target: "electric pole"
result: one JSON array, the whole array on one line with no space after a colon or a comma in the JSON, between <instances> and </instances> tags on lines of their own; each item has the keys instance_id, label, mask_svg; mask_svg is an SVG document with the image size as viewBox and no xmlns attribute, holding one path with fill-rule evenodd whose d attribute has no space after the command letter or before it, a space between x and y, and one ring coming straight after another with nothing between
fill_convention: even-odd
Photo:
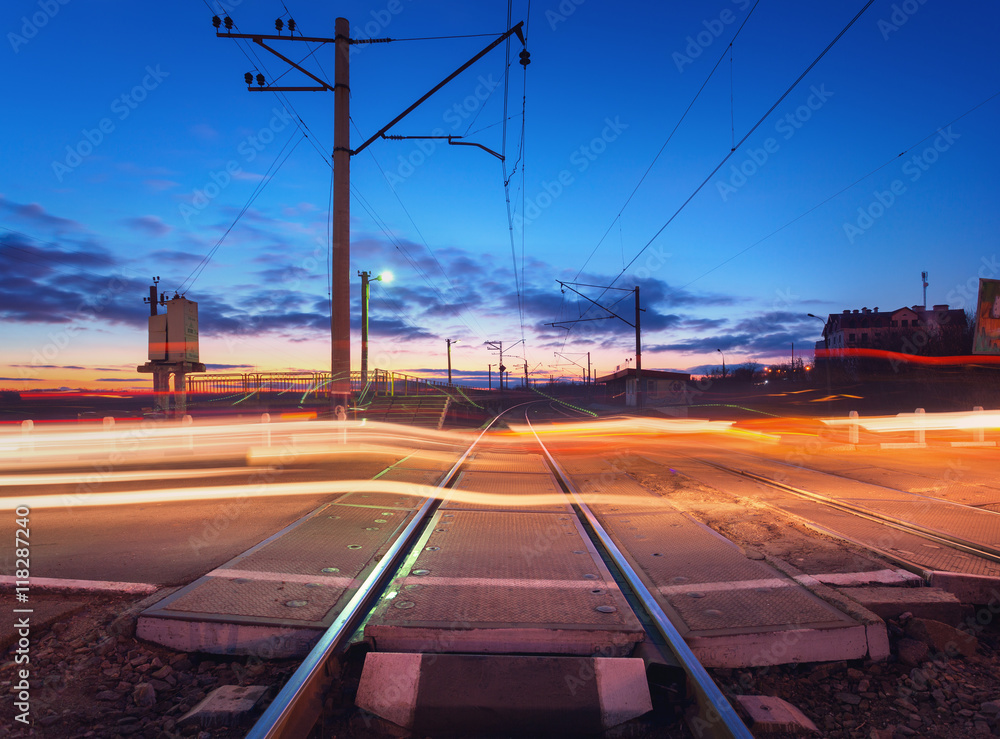
<instances>
[{"instance_id":1,"label":"electric pole","mask_svg":"<svg viewBox=\"0 0 1000 739\"><path fill-rule=\"evenodd\" d=\"M546 325L568 328L562 324L572 324L587 321L616 318L635 329L636 363L636 408L642 408L643 402L643 380L641 374L641 332L640 317L643 310L640 306L640 289L637 285L633 289L619 288L608 286L589 285L582 283L570 283L557 280L563 290L568 289L611 315L588 319L586 318L554 322ZM624 292L633 292L635 296L635 318L633 323L575 289L574 285L611 290L616 290ZM588 366L590 360L588 352Z\"/></svg>"},{"instance_id":2,"label":"electric pole","mask_svg":"<svg viewBox=\"0 0 1000 739\"><path fill-rule=\"evenodd\" d=\"M452 376L451 353L451 345L454 344L460 343L460 340L446 339L447 345L447 355L448 377L448 386L452 385Z\"/></svg>"},{"instance_id":3,"label":"electric pole","mask_svg":"<svg viewBox=\"0 0 1000 739\"><path fill-rule=\"evenodd\" d=\"M421 97L354 150L350 145L350 85L349 60L351 44L391 42L391 38L371 39L351 39L349 20L338 16L335 23L335 38L295 36L295 20L288 20L288 36L280 35L285 23L280 19L276 20L277 35L232 33L233 21L228 15L223 20L214 15L213 24L219 38L247 39L270 52L315 81L319 86L283 86L267 85L263 74L246 73L245 78L249 91L334 91L334 110L333 189L331 263L331 373L330 397L331 408L340 405L347 409L351 394L350 365L350 158L362 151L432 95L487 53L515 33L524 46L523 21L501 35ZM331 85L266 44L264 40L301 41L323 44L333 43L335 47L335 66L334 85ZM520 63L526 68L530 62L528 53L525 49L520 55ZM219 30L224 23L226 32ZM255 79L257 87L251 85Z\"/></svg>"}]
</instances>

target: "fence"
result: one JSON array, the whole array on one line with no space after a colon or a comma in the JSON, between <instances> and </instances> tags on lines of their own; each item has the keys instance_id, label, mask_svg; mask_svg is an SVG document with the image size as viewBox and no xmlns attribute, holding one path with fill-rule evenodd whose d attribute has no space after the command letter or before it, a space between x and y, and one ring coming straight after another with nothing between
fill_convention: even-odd
<instances>
[{"instance_id":1,"label":"fence","mask_svg":"<svg viewBox=\"0 0 1000 739\"><path fill-rule=\"evenodd\" d=\"M204 400L228 400L237 403L254 396L268 395L272 396L291 395L300 401L329 398L331 372L280 373L187 374L187 390L191 401ZM449 394L457 388L445 382L426 379L391 371L375 369L369 372L369 383L362 383L361 372L352 372L350 378L351 392L359 396L359 403L377 396L407 396L432 394L436 395Z\"/></svg>"}]
</instances>

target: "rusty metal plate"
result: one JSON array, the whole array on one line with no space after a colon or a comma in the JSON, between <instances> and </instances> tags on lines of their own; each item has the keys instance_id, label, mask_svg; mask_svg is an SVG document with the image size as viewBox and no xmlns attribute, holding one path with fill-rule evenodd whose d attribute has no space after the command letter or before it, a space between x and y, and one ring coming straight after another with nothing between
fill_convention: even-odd
<instances>
[{"instance_id":1,"label":"rusty metal plate","mask_svg":"<svg viewBox=\"0 0 1000 739\"><path fill-rule=\"evenodd\" d=\"M502 472L545 473L549 471L542 456L537 454L517 454L479 453L472 459L466 461L466 469L479 471Z\"/></svg>"},{"instance_id":2,"label":"rusty metal plate","mask_svg":"<svg viewBox=\"0 0 1000 739\"><path fill-rule=\"evenodd\" d=\"M416 584L411 577L399 593L382 612L381 622L390 625L435 626L518 629L523 627L619 629L638 624L630 610L623 610L615 593L608 590L604 583L586 583L584 587L527 586L514 580L492 585L489 581L474 585L458 585L448 584L430 585Z\"/></svg>"},{"instance_id":3,"label":"rusty metal plate","mask_svg":"<svg viewBox=\"0 0 1000 739\"><path fill-rule=\"evenodd\" d=\"M411 568L435 577L499 579L520 579L528 581L569 580L580 582L595 582L600 574L590 549L583 541L575 515L569 514L438 510L429 533Z\"/></svg>"},{"instance_id":4,"label":"rusty metal plate","mask_svg":"<svg viewBox=\"0 0 1000 739\"><path fill-rule=\"evenodd\" d=\"M763 585L746 588L727 588L719 590L698 590L695 586L683 592L674 592L666 596L669 602L692 632L726 631L730 633L783 630L848 627L856 626L855 622L802 588L786 580L784 587Z\"/></svg>"},{"instance_id":5,"label":"rusty metal plate","mask_svg":"<svg viewBox=\"0 0 1000 739\"><path fill-rule=\"evenodd\" d=\"M572 482L581 495L585 503L596 513L601 513L610 515L648 512L677 511L666 500L653 494L646 488L631 478L617 475L614 479L595 478L587 476L572 476ZM605 500L610 496L621 499L609 501Z\"/></svg>"},{"instance_id":6,"label":"rusty metal plate","mask_svg":"<svg viewBox=\"0 0 1000 739\"><path fill-rule=\"evenodd\" d=\"M419 508L425 498L420 495L403 495L395 493L386 493L373 492L369 493L351 493L344 496L335 501L335 505L370 507L382 508L386 507L393 510L405 510Z\"/></svg>"},{"instance_id":7,"label":"rusty metal plate","mask_svg":"<svg viewBox=\"0 0 1000 739\"><path fill-rule=\"evenodd\" d=\"M481 472L465 472L459 477L454 490L475 493L485 493L495 497L482 502L446 499L441 507L450 510L514 510L537 511L571 511L570 505L551 473L510 473L504 474ZM518 501L518 497L526 495L548 495L557 497L541 505L526 506Z\"/></svg>"},{"instance_id":8,"label":"rusty metal plate","mask_svg":"<svg viewBox=\"0 0 1000 739\"><path fill-rule=\"evenodd\" d=\"M1000 577L1000 564L995 563L930 541L923 537L886 526L854 515L790 496L788 500L772 503L788 513L798 516L830 532L865 546L881 550L929 570L946 571Z\"/></svg>"},{"instance_id":9,"label":"rusty metal plate","mask_svg":"<svg viewBox=\"0 0 1000 739\"><path fill-rule=\"evenodd\" d=\"M305 583L222 578L211 578L201 583L199 587L180 596L169 604L169 611L218 615L247 618L276 619L284 621L321 622L338 601L345 591L346 587L335 587L318 583Z\"/></svg>"},{"instance_id":10,"label":"rusty metal plate","mask_svg":"<svg viewBox=\"0 0 1000 739\"><path fill-rule=\"evenodd\" d=\"M372 557L391 541L397 529L408 520L411 510L360 507L332 504L295 528L228 563L226 568L277 573L320 575L327 568L336 568L339 575L354 577L368 564Z\"/></svg>"},{"instance_id":11,"label":"rusty metal plate","mask_svg":"<svg viewBox=\"0 0 1000 739\"><path fill-rule=\"evenodd\" d=\"M557 653L588 654L607 648L615 655L627 655L645 633L604 564L585 536L578 520L572 514L439 510L416 550L366 626L364 633L382 649L433 651L480 651L492 653Z\"/></svg>"},{"instance_id":12,"label":"rusty metal plate","mask_svg":"<svg viewBox=\"0 0 1000 739\"><path fill-rule=\"evenodd\" d=\"M927 529L948 534L954 537L995 548L1000 549L1000 515L994 512L915 496L912 500L905 503L891 502L855 501L854 504L865 509L915 524Z\"/></svg>"},{"instance_id":13,"label":"rusty metal plate","mask_svg":"<svg viewBox=\"0 0 1000 739\"><path fill-rule=\"evenodd\" d=\"M602 524L621 547L627 551L656 586L683 585L717 582L752 581L780 577L774 570L758 561L749 560L738 547L707 527L678 512L663 512L620 515L599 515Z\"/></svg>"}]
</instances>

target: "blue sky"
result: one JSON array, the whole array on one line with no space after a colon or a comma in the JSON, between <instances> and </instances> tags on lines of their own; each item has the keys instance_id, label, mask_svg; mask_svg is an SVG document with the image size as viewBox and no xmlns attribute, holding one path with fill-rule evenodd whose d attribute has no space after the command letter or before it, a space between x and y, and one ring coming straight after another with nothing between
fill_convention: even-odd
<instances>
[{"instance_id":1,"label":"blue sky","mask_svg":"<svg viewBox=\"0 0 1000 739\"><path fill-rule=\"evenodd\" d=\"M920 271L931 273L927 302L971 307L978 277L1000 277L996 130L1000 108L1000 67L994 59L1000 7L987 2L875 1L699 191L694 191L865 4L860 2L813 5L781 0L664 3L515 0L510 17L526 21L531 64L525 72L517 62L520 42L511 44L504 139L505 48L502 44L390 131L402 135L459 135L507 156L503 164L484 150L427 141L379 141L352 159L352 303L358 325L361 271L393 270L396 281L372 286L371 365L403 372L443 372L448 337L457 376L476 378L498 361L482 342L502 340L536 377L579 372L556 352L580 362L587 351L602 375L634 355L634 332L616 319L580 323L570 331L546 324L580 317L587 306L555 280L642 288L644 367L698 371L725 352L727 363L775 361L811 348L823 327L805 314L920 304ZM211 19L216 0L153 5L67 0L15 1L3 6L0 53L5 59L0 196L0 384L10 387L143 385L133 368L144 361L149 278L200 303L202 361L217 369L324 369L329 357L327 243L334 96L324 92L247 92L242 74L262 72L270 82L288 66L249 43L216 38ZM306 36L332 36L335 15L349 18L354 38L499 34L506 29L508 4L384 0L330 4L296 0L224 2L240 32L273 33L275 17L293 17ZM355 45L351 63L353 146L358 145L492 39L481 37ZM334 51L296 41L274 44L314 72L332 82ZM631 315L630 295L585 288L589 295ZM309 84L293 69L280 83ZM351 363L360 365L357 335Z\"/></svg>"}]
</instances>

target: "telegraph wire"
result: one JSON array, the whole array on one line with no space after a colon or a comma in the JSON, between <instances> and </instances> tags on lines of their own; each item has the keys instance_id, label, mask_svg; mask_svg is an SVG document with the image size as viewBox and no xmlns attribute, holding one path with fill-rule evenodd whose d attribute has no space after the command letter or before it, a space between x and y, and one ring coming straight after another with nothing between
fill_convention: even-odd
<instances>
[{"instance_id":1,"label":"telegraph wire","mask_svg":"<svg viewBox=\"0 0 1000 739\"><path fill-rule=\"evenodd\" d=\"M861 177L855 180L820 202L748 246L732 255L715 266L678 288L683 289L724 266L819 208L893 163L943 130L959 121L1000 95L999 90L979 103L944 125L937 128L929 134Z\"/></svg>"},{"instance_id":2,"label":"telegraph wire","mask_svg":"<svg viewBox=\"0 0 1000 739\"><path fill-rule=\"evenodd\" d=\"M578 279L612 229L615 222L619 219L658 160L687 116L724 59L733 43L746 25L760 1L756 1L734 34L727 49L723 52L686 108L647 168L644 172L621 208L575 276L574 280ZM732 151L736 148L734 143Z\"/></svg>"},{"instance_id":3,"label":"telegraph wire","mask_svg":"<svg viewBox=\"0 0 1000 739\"><path fill-rule=\"evenodd\" d=\"M263 191L297 147L306 136L303 132L299 139L279 162L279 158L300 129L297 127L276 156L268 170L258 183L248 200L230 225L209 252L203 257L201 261L176 290L181 293L189 289L200 276L231 231Z\"/></svg>"},{"instance_id":4,"label":"telegraph wire","mask_svg":"<svg viewBox=\"0 0 1000 739\"><path fill-rule=\"evenodd\" d=\"M875 0L868 0L860 11L856 14L759 119L741 139L731 151L726 154L718 164L636 254L632 259L611 282L612 287L638 259L681 212L742 145L763 123L770 115L792 91L869 8Z\"/></svg>"}]
</instances>

